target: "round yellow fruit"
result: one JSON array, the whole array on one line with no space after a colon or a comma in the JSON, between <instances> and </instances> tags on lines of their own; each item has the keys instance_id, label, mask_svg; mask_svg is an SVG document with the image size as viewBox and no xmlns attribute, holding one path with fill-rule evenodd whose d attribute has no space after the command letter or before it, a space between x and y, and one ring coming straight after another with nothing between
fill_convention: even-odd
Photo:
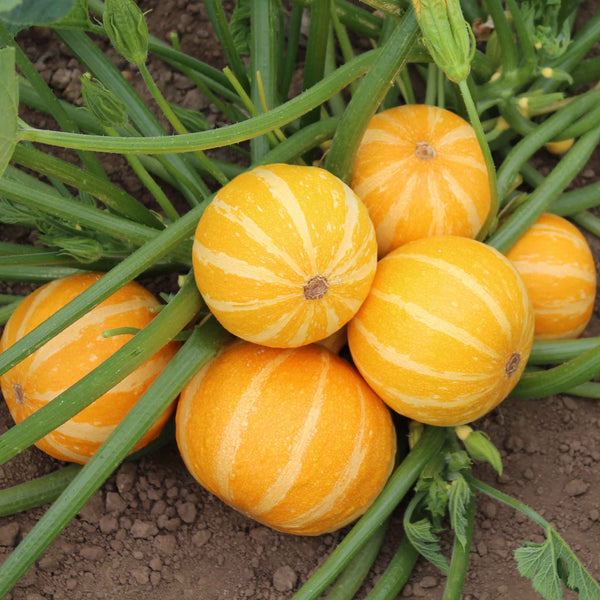
<instances>
[{"instance_id":1,"label":"round yellow fruit","mask_svg":"<svg viewBox=\"0 0 600 600\"><path fill-rule=\"evenodd\" d=\"M224 351L200 371L182 392L176 419L178 446L189 471L204 487L243 514L275 529L294 534L317 535L338 529L364 513L382 489L394 465L396 438L389 410L348 363L324 348L314 345L293 349L276 349L240 341Z\"/></svg>"},{"instance_id":2,"label":"round yellow fruit","mask_svg":"<svg viewBox=\"0 0 600 600\"><path fill-rule=\"evenodd\" d=\"M477 241L453 236L440 236L411 242L392 252L380 261L369 296L348 328L348 341L355 364L370 386L395 411L417 421L440 426L452 426L470 422L484 415L502 401L516 384L527 362L533 339L533 312L523 281L510 261L494 249Z\"/></svg>"},{"instance_id":3,"label":"round yellow fruit","mask_svg":"<svg viewBox=\"0 0 600 600\"><path fill-rule=\"evenodd\" d=\"M375 228L380 257L405 243L421 238L439 235L457 235L472 238L476 236L485 220L490 208L490 194L488 174L481 148L471 125L452 112L438 107L423 105L406 105L382 111L373 117L362 139L354 163L350 186L366 205Z\"/></svg>"},{"instance_id":4,"label":"round yellow fruit","mask_svg":"<svg viewBox=\"0 0 600 600\"><path fill-rule=\"evenodd\" d=\"M594 259L590 248L585 238L575 226L565 219L556 215L545 213L536 222L517 242L506 255L513 262L523 279L533 305L535 316L535 339L557 339L578 337L586 327L592 315L596 294L596 273Z\"/></svg>"},{"instance_id":5,"label":"round yellow fruit","mask_svg":"<svg viewBox=\"0 0 600 600\"><path fill-rule=\"evenodd\" d=\"M324 339L339 329L351 319L367 295L376 267L376 239L366 208L352 190L337 178L321 168L276 164L257 168L238 176L221 189L203 214L196 231L193 252L193 265L197 285L210 310L225 328L242 339L272 347L296 347Z\"/></svg>"}]
</instances>

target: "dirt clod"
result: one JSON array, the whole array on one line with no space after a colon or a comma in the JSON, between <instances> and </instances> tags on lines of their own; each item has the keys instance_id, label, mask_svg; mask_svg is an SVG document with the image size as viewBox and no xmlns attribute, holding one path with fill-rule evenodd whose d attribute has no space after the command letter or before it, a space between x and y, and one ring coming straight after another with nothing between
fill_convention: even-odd
<instances>
[{"instance_id":1,"label":"dirt clod","mask_svg":"<svg viewBox=\"0 0 600 600\"><path fill-rule=\"evenodd\" d=\"M590 484L580 479L575 479L568 482L564 489L564 493L572 497L579 496L584 494L589 490Z\"/></svg>"},{"instance_id":2,"label":"dirt clod","mask_svg":"<svg viewBox=\"0 0 600 600\"><path fill-rule=\"evenodd\" d=\"M282 592L286 592L292 590L296 584L298 577L296 573L290 566L286 565L278 568L273 575L273 584L276 590Z\"/></svg>"},{"instance_id":3,"label":"dirt clod","mask_svg":"<svg viewBox=\"0 0 600 600\"><path fill-rule=\"evenodd\" d=\"M20 527L18 523L13 522L6 525L0 527L0 546L6 546L10 547L15 545L20 531Z\"/></svg>"}]
</instances>

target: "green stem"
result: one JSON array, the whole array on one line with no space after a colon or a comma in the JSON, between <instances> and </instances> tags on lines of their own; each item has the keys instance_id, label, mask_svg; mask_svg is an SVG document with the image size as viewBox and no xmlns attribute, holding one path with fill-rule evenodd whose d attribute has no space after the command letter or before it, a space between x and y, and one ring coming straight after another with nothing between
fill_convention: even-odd
<instances>
[{"instance_id":1,"label":"green stem","mask_svg":"<svg viewBox=\"0 0 600 600\"><path fill-rule=\"evenodd\" d=\"M327 40L327 46L325 54L325 66L324 73L327 75L335 71L336 67L336 53L335 42L332 28L330 28L330 33ZM340 117L346 109L346 103L341 94L339 92L329 100L329 106L332 116L336 117Z\"/></svg>"},{"instance_id":2,"label":"green stem","mask_svg":"<svg viewBox=\"0 0 600 600\"><path fill-rule=\"evenodd\" d=\"M156 154L185 152L220 147L247 140L292 122L311 109L326 101L355 79L365 73L380 54L377 49L360 55L348 63L338 68L334 73L295 98L257 117L235 124L207 131L175 136L154 136L150 132L147 137L139 138L96 136L32 129L18 131L17 138L67 148L83 148L115 153Z\"/></svg>"},{"instance_id":3,"label":"green stem","mask_svg":"<svg viewBox=\"0 0 600 600\"><path fill-rule=\"evenodd\" d=\"M175 113L156 84L145 63L137 65L137 66L148 89L161 110L169 122L178 134L188 134L187 130ZM221 185L225 185L228 181L226 177L216 168L203 152L197 150L195 153L196 157L204 169L208 171ZM210 196L210 189L202 182L204 197Z\"/></svg>"},{"instance_id":4,"label":"green stem","mask_svg":"<svg viewBox=\"0 0 600 600\"><path fill-rule=\"evenodd\" d=\"M58 535L111 474L144 434L169 405L202 365L215 355L219 347L226 337L213 318L197 329L192 336L163 372L159 376L66 489L0 567L0 597L4 596Z\"/></svg>"},{"instance_id":5,"label":"green stem","mask_svg":"<svg viewBox=\"0 0 600 600\"><path fill-rule=\"evenodd\" d=\"M137 276L152 266L161 258L176 249L193 234L205 206L201 205L193 209L121 262L102 278L64 307L54 314L0 355L0 374L4 373L40 347L50 339ZM4 278L0 271L0 279Z\"/></svg>"},{"instance_id":6,"label":"green stem","mask_svg":"<svg viewBox=\"0 0 600 600\"><path fill-rule=\"evenodd\" d=\"M0 517L11 515L44 505L55 500L82 468L77 464L72 464L35 479L0 491Z\"/></svg>"},{"instance_id":7,"label":"green stem","mask_svg":"<svg viewBox=\"0 0 600 600\"><path fill-rule=\"evenodd\" d=\"M502 54L502 69L504 75L516 70L518 63L517 47L514 41L513 34L505 14L504 8L500 0L486 0L485 4L493 21L495 30L498 36L500 49Z\"/></svg>"},{"instance_id":8,"label":"green stem","mask_svg":"<svg viewBox=\"0 0 600 600\"><path fill-rule=\"evenodd\" d=\"M580 384L587 382L600 373L600 346L595 346L572 359L548 370L524 373L516 386L511 393L510 397L525 399L541 398L562 393Z\"/></svg>"},{"instance_id":9,"label":"green stem","mask_svg":"<svg viewBox=\"0 0 600 600\"><path fill-rule=\"evenodd\" d=\"M90 72L119 98L126 104L128 116L143 136L166 136L165 130L133 87L107 57L89 38L83 31L61 30L57 32L62 41L66 44L80 61L85 64ZM196 172L186 161L184 157L174 156L165 156L164 159L175 173L180 173L183 177L186 185L176 180L180 189L191 207L198 205L205 194L205 186ZM111 146L113 138L102 136ZM187 182L192 186L188 187Z\"/></svg>"},{"instance_id":10,"label":"green stem","mask_svg":"<svg viewBox=\"0 0 600 600\"><path fill-rule=\"evenodd\" d=\"M223 51L232 70L235 74L237 78L246 90L250 90L250 84L247 77L246 69L236 48L223 7L222 2L215 0L204 0L204 4L207 14L216 33Z\"/></svg>"},{"instance_id":11,"label":"green stem","mask_svg":"<svg viewBox=\"0 0 600 600\"><path fill-rule=\"evenodd\" d=\"M20 266L0 266L0 281L26 282L31 283L46 283L56 279L80 273L86 272L85 268L75 268L59 266L34 266L24 267ZM0 357L1 364L3 353Z\"/></svg>"},{"instance_id":12,"label":"green stem","mask_svg":"<svg viewBox=\"0 0 600 600\"><path fill-rule=\"evenodd\" d=\"M9 294L0 294L0 305L4 305L11 304L16 302L21 301L26 297L24 296Z\"/></svg>"},{"instance_id":13,"label":"green stem","mask_svg":"<svg viewBox=\"0 0 600 600\"><path fill-rule=\"evenodd\" d=\"M486 242L501 252L507 252L512 246L525 232L558 197L565 188L576 176L586 163L600 141L600 127L583 135L562 159L539 187L531 194L526 202L517 208L496 232Z\"/></svg>"},{"instance_id":14,"label":"green stem","mask_svg":"<svg viewBox=\"0 0 600 600\"><path fill-rule=\"evenodd\" d=\"M348 182L355 155L365 130L392 83L404 67L408 54L419 34L419 26L413 9L409 8L389 39L382 48L382 52L363 80L348 106L341 120L326 160L326 168L342 180Z\"/></svg>"},{"instance_id":15,"label":"green stem","mask_svg":"<svg viewBox=\"0 0 600 600\"><path fill-rule=\"evenodd\" d=\"M61 218L74 225L88 227L117 239L128 241L140 245L144 244L150 240L155 239L159 232L155 229L127 220L104 211L86 206L79 202L68 200L61 196L50 194L45 194L38 190L33 191L28 186L3 178L0 182L0 193L7 198L48 214ZM188 253L188 249L182 248L176 250L176 259L189 263L191 259Z\"/></svg>"},{"instance_id":16,"label":"green stem","mask_svg":"<svg viewBox=\"0 0 600 600\"><path fill-rule=\"evenodd\" d=\"M139 157L135 155L126 155L125 158L132 169L146 188L152 195L167 217L172 221L177 220L180 216L163 190L154 180L142 163ZM110 136L118 136L117 130L109 127L105 129Z\"/></svg>"},{"instance_id":17,"label":"green stem","mask_svg":"<svg viewBox=\"0 0 600 600\"><path fill-rule=\"evenodd\" d=\"M24 420L0 436L0 465L49 433L82 410L121 381L150 358L161 348L171 341L199 312L202 302L192 276L188 276L184 285L172 301L158 313L152 321L105 361L69 388ZM15 346L11 346L5 353L11 350Z\"/></svg>"},{"instance_id":18,"label":"green stem","mask_svg":"<svg viewBox=\"0 0 600 600\"><path fill-rule=\"evenodd\" d=\"M0 326L5 325L22 300L18 300L8 304L4 305L0 307Z\"/></svg>"},{"instance_id":19,"label":"green stem","mask_svg":"<svg viewBox=\"0 0 600 600\"><path fill-rule=\"evenodd\" d=\"M366 598L366 600L395 600L408 580L413 570L419 555L405 535L402 540L397 550L385 571L373 589Z\"/></svg>"},{"instance_id":20,"label":"green stem","mask_svg":"<svg viewBox=\"0 0 600 600\"><path fill-rule=\"evenodd\" d=\"M310 21L304 71L303 90L307 90L323 79L325 67L325 61L327 42L329 33L330 15L330 0L313 0L310 6ZM320 112L320 108L315 108L301 117L301 127L304 127L319 120Z\"/></svg>"},{"instance_id":21,"label":"green stem","mask_svg":"<svg viewBox=\"0 0 600 600\"><path fill-rule=\"evenodd\" d=\"M585 211L570 215L570 218L577 224L596 236L600 238L600 219L594 215L586 211Z\"/></svg>"},{"instance_id":22,"label":"green stem","mask_svg":"<svg viewBox=\"0 0 600 600\"><path fill-rule=\"evenodd\" d=\"M293 600L305 600L317 598L348 564L352 558L370 537L375 529L379 527L391 513L413 485L425 464L441 449L446 434L443 428L427 427L419 441L396 469L383 490L368 510L331 554L325 562L309 579L293 597Z\"/></svg>"},{"instance_id":23,"label":"green stem","mask_svg":"<svg viewBox=\"0 0 600 600\"><path fill-rule=\"evenodd\" d=\"M496 177L496 171L492 155L482 127L480 119L467 82L466 80L462 80L458 84L472 126L479 142L486 164L488 176L490 195L490 209L486 218L477 236L477 240L484 240L498 214L499 200L498 187Z\"/></svg>"},{"instance_id":24,"label":"green stem","mask_svg":"<svg viewBox=\"0 0 600 600\"><path fill-rule=\"evenodd\" d=\"M477 490L490 497L507 505L512 508L524 514L533 521L545 529L553 529L550 523L529 506L518 500L494 488L473 477L470 481L472 487Z\"/></svg>"},{"instance_id":25,"label":"green stem","mask_svg":"<svg viewBox=\"0 0 600 600\"><path fill-rule=\"evenodd\" d=\"M551 204L548 211L560 216L570 216L600 205L600 183L597 182L590 185L563 193Z\"/></svg>"},{"instance_id":26,"label":"green stem","mask_svg":"<svg viewBox=\"0 0 600 600\"><path fill-rule=\"evenodd\" d=\"M352 600L355 596L369 572L379 552L389 525L389 519L377 529L363 546L356 554L346 568L331 587L329 592L324 600Z\"/></svg>"},{"instance_id":27,"label":"green stem","mask_svg":"<svg viewBox=\"0 0 600 600\"><path fill-rule=\"evenodd\" d=\"M596 382L587 382L571 388L570 388L564 392L566 395L577 396L590 399L600 399L600 383Z\"/></svg>"},{"instance_id":28,"label":"green stem","mask_svg":"<svg viewBox=\"0 0 600 600\"><path fill-rule=\"evenodd\" d=\"M341 23L348 27L356 32L376 40L379 38L382 26L382 19L361 7L353 4L346 0L336 0L336 5L337 13Z\"/></svg>"},{"instance_id":29,"label":"green stem","mask_svg":"<svg viewBox=\"0 0 600 600\"><path fill-rule=\"evenodd\" d=\"M263 0L262 2L251 2L251 98L259 113L265 113L274 108L278 105L277 90L277 74L278 70L277 51L278 30L277 5L274 0ZM265 136L259 136L252 139L250 145L252 162L259 160L270 148L269 139ZM263 107L261 100L261 82L264 93L266 107Z\"/></svg>"},{"instance_id":30,"label":"green stem","mask_svg":"<svg viewBox=\"0 0 600 600\"><path fill-rule=\"evenodd\" d=\"M536 365L559 364L574 358L593 348L600 346L600 337L561 340L541 340L533 342L532 349L527 364Z\"/></svg>"},{"instance_id":31,"label":"green stem","mask_svg":"<svg viewBox=\"0 0 600 600\"><path fill-rule=\"evenodd\" d=\"M466 542L464 547L455 534L449 572L447 578L442 600L460 600L467 572L473 535L476 499L473 493L466 508L466 529L465 534Z\"/></svg>"},{"instance_id":32,"label":"green stem","mask_svg":"<svg viewBox=\"0 0 600 600\"><path fill-rule=\"evenodd\" d=\"M77 133L79 130L74 120L70 117L45 81L14 39L6 29L2 23L0 23L0 42L5 46L10 46L16 49L16 60L18 67L39 96L59 125L64 131ZM88 170L93 173L98 177L104 179L108 179L97 157L89 152L78 152L79 157Z\"/></svg>"},{"instance_id":33,"label":"green stem","mask_svg":"<svg viewBox=\"0 0 600 600\"><path fill-rule=\"evenodd\" d=\"M425 98L425 104L432 106L436 106L437 92L437 84L438 80L437 73L438 69L436 63L431 63L427 65L426 91Z\"/></svg>"},{"instance_id":34,"label":"green stem","mask_svg":"<svg viewBox=\"0 0 600 600\"><path fill-rule=\"evenodd\" d=\"M341 23L336 10L335 0L330 0L330 16L333 27L340 49L344 62L347 62L353 59L355 55L351 42L346 29L342 23ZM356 85L353 81L351 85L351 92L353 95L356 90Z\"/></svg>"},{"instance_id":35,"label":"green stem","mask_svg":"<svg viewBox=\"0 0 600 600\"><path fill-rule=\"evenodd\" d=\"M109 208L121 215L153 228L162 229L163 226L159 219L133 197L107 180L58 158L29 146L18 144L15 149L11 159L13 163L29 168L48 176L54 177L67 184L89 193L100 200Z\"/></svg>"},{"instance_id":36,"label":"green stem","mask_svg":"<svg viewBox=\"0 0 600 600\"><path fill-rule=\"evenodd\" d=\"M293 75L296 65L296 61L300 38L303 15L303 7L297 4L293 4L290 19L286 52L281 81L279 88L279 95L282 100L287 100Z\"/></svg>"}]
</instances>

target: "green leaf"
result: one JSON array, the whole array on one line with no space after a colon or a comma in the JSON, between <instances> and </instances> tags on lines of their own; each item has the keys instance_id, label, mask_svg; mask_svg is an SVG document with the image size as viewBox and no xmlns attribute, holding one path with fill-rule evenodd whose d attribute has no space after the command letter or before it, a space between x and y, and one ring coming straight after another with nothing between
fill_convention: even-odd
<instances>
[{"instance_id":1,"label":"green leaf","mask_svg":"<svg viewBox=\"0 0 600 600\"><path fill-rule=\"evenodd\" d=\"M70 13L73 9L75 5L75 0L4 0L0 12L0 19L13 34L21 29L33 25L48 25L58 21Z\"/></svg>"},{"instance_id":2,"label":"green leaf","mask_svg":"<svg viewBox=\"0 0 600 600\"><path fill-rule=\"evenodd\" d=\"M69 13L58 21L51 23L52 28L59 29L73 29L77 30L86 29L92 25L89 17L88 4L88 0L75 0L75 4Z\"/></svg>"},{"instance_id":3,"label":"green leaf","mask_svg":"<svg viewBox=\"0 0 600 600\"><path fill-rule=\"evenodd\" d=\"M547 538L543 544L526 543L515 551L514 555L517 562L519 573L532 581L534 589L547 600L562 600L563 596L562 581L568 589L579 593L579 600L597 600L600 596L600 586L592 577L566 543L555 530L548 528L546 532Z\"/></svg>"},{"instance_id":4,"label":"green leaf","mask_svg":"<svg viewBox=\"0 0 600 600\"><path fill-rule=\"evenodd\" d=\"M251 54L248 43L250 39L250 25L249 21L251 13L251 0L238 0L230 20L229 25L230 30L234 43L236 49L239 55L247 56Z\"/></svg>"},{"instance_id":5,"label":"green leaf","mask_svg":"<svg viewBox=\"0 0 600 600\"><path fill-rule=\"evenodd\" d=\"M441 477L437 476L431 480L427 490L426 503L427 509L434 519L440 519L445 515L448 505L448 485Z\"/></svg>"},{"instance_id":6,"label":"green leaf","mask_svg":"<svg viewBox=\"0 0 600 600\"><path fill-rule=\"evenodd\" d=\"M457 473L463 470L469 470L471 466L471 461L468 455L465 451L460 450L447 455L447 469L449 473Z\"/></svg>"},{"instance_id":7,"label":"green leaf","mask_svg":"<svg viewBox=\"0 0 600 600\"><path fill-rule=\"evenodd\" d=\"M405 532L410 542L417 551L446 575L449 571L449 565L447 559L440 553L440 541L433 531L432 525L427 519L423 519L414 523L406 522L404 524Z\"/></svg>"},{"instance_id":8,"label":"green leaf","mask_svg":"<svg viewBox=\"0 0 600 600\"><path fill-rule=\"evenodd\" d=\"M18 88L17 79L15 71L15 53L14 48L5 48L0 51L0 176L3 174L8 164L13 152L16 142L18 111Z\"/></svg>"},{"instance_id":9,"label":"green leaf","mask_svg":"<svg viewBox=\"0 0 600 600\"><path fill-rule=\"evenodd\" d=\"M482 431L472 431L468 437L463 442L470 456L475 460L484 461L490 463L500 476L503 470L501 457L499 452L486 433Z\"/></svg>"},{"instance_id":10,"label":"green leaf","mask_svg":"<svg viewBox=\"0 0 600 600\"><path fill-rule=\"evenodd\" d=\"M450 487L449 494L449 512L451 521L451 525L455 532L456 538L464 549L467 542L467 538L466 533L468 524L466 511L472 494L471 488L465 478L460 473Z\"/></svg>"}]
</instances>

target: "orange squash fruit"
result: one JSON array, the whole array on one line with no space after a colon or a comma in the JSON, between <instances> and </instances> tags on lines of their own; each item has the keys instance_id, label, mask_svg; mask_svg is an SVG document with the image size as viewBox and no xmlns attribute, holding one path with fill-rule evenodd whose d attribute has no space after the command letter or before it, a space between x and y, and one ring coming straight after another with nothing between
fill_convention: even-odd
<instances>
[{"instance_id":1,"label":"orange squash fruit","mask_svg":"<svg viewBox=\"0 0 600 600\"><path fill-rule=\"evenodd\" d=\"M326 338L350 320L366 296L376 269L376 240L366 208L348 186L321 168L275 164L254 169L236 177L219 191L200 219L195 235L193 251L193 265L197 285L210 310L225 328L242 339L272 347L295 347Z\"/></svg>"},{"instance_id":2,"label":"orange squash fruit","mask_svg":"<svg viewBox=\"0 0 600 600\"><path fill-rule=\"evenodd\" d=\"M2 392L14 421L18 423L42 407L82 378L112 355L133 336L127 334L103 338L103 331L126 326L143 329L155 316L159 302L152 294L135 282L131 282L112 295L0 377ZM170 343L117 385L75 416L37 442L36 446L48 454L60 460L85 464L177 352L178 343ZM7 349L101 278L102 273L86 273L67 277L45 284L24 299L7 323L0 341L0 353ZM134 449L138 450L157 437L173 410L173 406L168 409L145 435Z\"/></svg>"},{"instance_id":3,"label":"orange squash fruit","mask_svg":"<svg viewBox=\"0 0 600 600\"><path fill-rule=\"evenodd\" d=\"M380 261L369 296L347 329L349 345L356 366L372 388L395 411L417 421L440 426L454 426L470 422L486 414L504 399L516 384L527 362L533 339L533 311L523 282L511 262L494 249L477 241L455 236L442 236L413 241L393 251Z\"/></svg>"},{"instance_id":4,"label":"orange squash fruit","mask_svg":"<svg viewBox=\"0 0 600 600\"><path fill-rule=\"evenodd\" d=\"M316 344L294 349L275 349L240 341L221 353L198 373L182 392L176 418L177 443L187 468L201 485L241 513L279 531L305 535L317 535L338 529L364 513L383 487L394 464L396 438L390 412L348 362Z\"/></svg>"},{"instance_id":5,"label":"orange squash fruit","mask_svg":"<svg viewBox=\"0 0 600 600\"><path fill-rule=\"evenodd\" d=\"M506 254L521 274L533 305L535 316L535 339L558 339L578 337L586 327L592 315L596 293L596 271L592 252L585 238L575 226L565 219L545 212Z\"/></svg>"},{"instance_id":6,"label":"orange squash fruit","mask_svg":"<svg viewBox=\"0 0 600 600\"><path fill-rule=\"evenodd\" d=\"M379 256L384 256L393 249L413 240L438 235L455 235L474 238L483 224L490 209L490 195L488 175L484 158L474 131L470 124L452 112L438 107L423 105L405 105L380 112L372 118L359 146L353 167L351 187L366 205L376 230Z\"/></svg>"}]
</instances>

